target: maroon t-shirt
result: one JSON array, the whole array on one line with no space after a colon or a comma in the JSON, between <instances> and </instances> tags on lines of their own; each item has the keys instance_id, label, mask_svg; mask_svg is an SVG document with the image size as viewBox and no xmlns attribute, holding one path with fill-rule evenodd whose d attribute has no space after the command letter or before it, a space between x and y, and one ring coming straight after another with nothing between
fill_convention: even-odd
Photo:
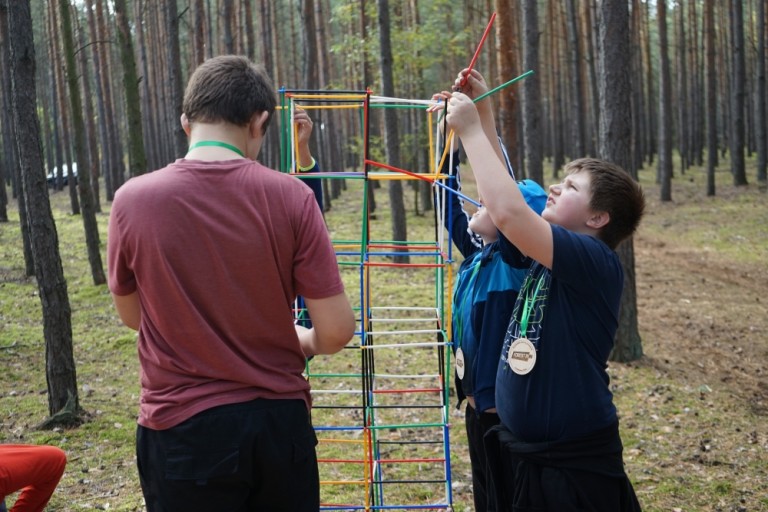
<instances>
[{"instance_id":1,"label":"maroon t-shirt","mask_svg":"<svg viewBox=\"0 0 768 512\"><path fill-rule=\"evenodd\" d=\"M112 206L109 225L108 252L109 289L118 296L138 291L141 308L138 350L141 367L141 398L139 424L154 429L167 429L210 407L260 398L301 399L310 405L309 384L303 377L304 359L293 324L292 304L297 294L317 300L344 292L335 255L322 215L311 190L301 181L245 159L211 162L181 159L163 169L129 180L117 191Z\"/></svg>"}]
</instances>

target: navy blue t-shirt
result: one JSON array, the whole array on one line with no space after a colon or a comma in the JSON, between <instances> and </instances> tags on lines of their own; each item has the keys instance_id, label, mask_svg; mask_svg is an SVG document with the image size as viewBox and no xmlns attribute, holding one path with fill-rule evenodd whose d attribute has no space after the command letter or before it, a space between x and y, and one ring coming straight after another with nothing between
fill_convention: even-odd
<instances>
[{"instance_id":1,"label":"navy blue t-shirt","mask_svg":"<svg viewBox=\"0 0 768 512\"><path fill-rule=\"evenodd\" d=\"M520 291L506 335L496 378L496 406L502 423L519 439L529 442L552 441L576 438L608 426L617 420L606 370L608 357L614 343L624 276L620 261L616 253L596 238L571 232L553 224L553 263L551 271L538 263L532 264ZM525 295L532 295L540 277L543 281L532 307L526 336L537 349L535 367L526 375L515 374L506 362L510 344L520 337L520 321ZM520 265L531 262L506 240L501 242L502 250Z\"/></svg>"}]
</instances>

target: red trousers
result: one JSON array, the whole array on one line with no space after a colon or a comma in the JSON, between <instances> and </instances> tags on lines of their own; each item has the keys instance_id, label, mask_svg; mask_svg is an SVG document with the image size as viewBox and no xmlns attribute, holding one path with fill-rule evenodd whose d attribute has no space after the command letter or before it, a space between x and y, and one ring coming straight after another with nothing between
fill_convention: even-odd
<instances>
[{"instance_id":1,"label":"red trousers","mask_svg":"<svg viewBox=\"0 0 768 512\"><path fill-rule=\"evenodd\" d=\"M8 495L17 491L21 491L15 503L8 511L12 512L42 512L53 493L64 471L66 463L66 455L61 449L51 446L0 444L0 502Z\"/></svg>"}]
</instances>

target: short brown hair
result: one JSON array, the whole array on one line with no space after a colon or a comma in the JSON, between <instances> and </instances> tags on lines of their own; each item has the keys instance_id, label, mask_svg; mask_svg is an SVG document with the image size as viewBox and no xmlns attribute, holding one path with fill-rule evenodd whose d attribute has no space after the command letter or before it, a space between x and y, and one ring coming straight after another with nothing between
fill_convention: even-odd
<instances>
[{"instance_id":1,"label":"short brown hair","mask_svg":"<svg viewBox=\"0 0 768 512\"><path fill-rule=\"evenodd\" d=\"M240 126L247 125L254 114L265 111L270 114L264 126L265 131L276 107L277 99L272 82L262 66L255 65L247 57L232 55L223 55L206 60L196 68L189 80L184 96L183 111L190 123L199 122L211 123L226 122Z\"/></svg>"},{"instance_id":2,"label":"short brown hair","mask_svg":"<svg viewBox=\"0 0 768 512\"><path fill-rule=\"evenodd\" d=\"M599 232L598 237L610 247L615 250L619 243L633 234L637 228L645 210L645 199L641 186L624 169L612 163L603 160L592 158L581 158L573 161L565 165L564 169L567 174L572 174L584 171L589 173L591 178L590 187L591 191L590 208L595 211L604 211L609 214L610 220Z\"/></svg>"}]
</instances>

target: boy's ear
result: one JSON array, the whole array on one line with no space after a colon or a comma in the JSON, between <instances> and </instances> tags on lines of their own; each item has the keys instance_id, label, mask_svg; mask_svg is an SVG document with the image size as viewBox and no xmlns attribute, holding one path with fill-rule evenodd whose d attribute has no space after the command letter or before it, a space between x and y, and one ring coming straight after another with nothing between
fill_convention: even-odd
<instances>
[{"instance_id":1,"label":"boy's ear","mask_svg":"<svg viewBox=\"0 0 768 512\"><path fill-rule=\"evenodd\" d=\"M182 128L188 137L190 134L190 124L188 119L185 113L182 113L180 117L180 121Z\"/></svg>"},{"instance_id":2,"label":"boy's ear","mask_svg":"<svg viewBox=\"0 0 768 512\"><path fill-rule=\"evenodd\" d=\"M590 228L599 230L605 226L610 222L610 214L605 211L599 211L593 213L591 217L587 220L587 224Z\"/></svg>"},{"instance_id":3,"label":"boy's ear","mask_svg":"<svg viewBox=\"0 0 768 512\"><path fill-rule=\"evenodd\" d=\"M263 111L259 113L254 113L251 119L250 126L250 133L251 137L262 137L265 131L263 128L270 114L266 111Z\"/></svg>"}]
</instances>

